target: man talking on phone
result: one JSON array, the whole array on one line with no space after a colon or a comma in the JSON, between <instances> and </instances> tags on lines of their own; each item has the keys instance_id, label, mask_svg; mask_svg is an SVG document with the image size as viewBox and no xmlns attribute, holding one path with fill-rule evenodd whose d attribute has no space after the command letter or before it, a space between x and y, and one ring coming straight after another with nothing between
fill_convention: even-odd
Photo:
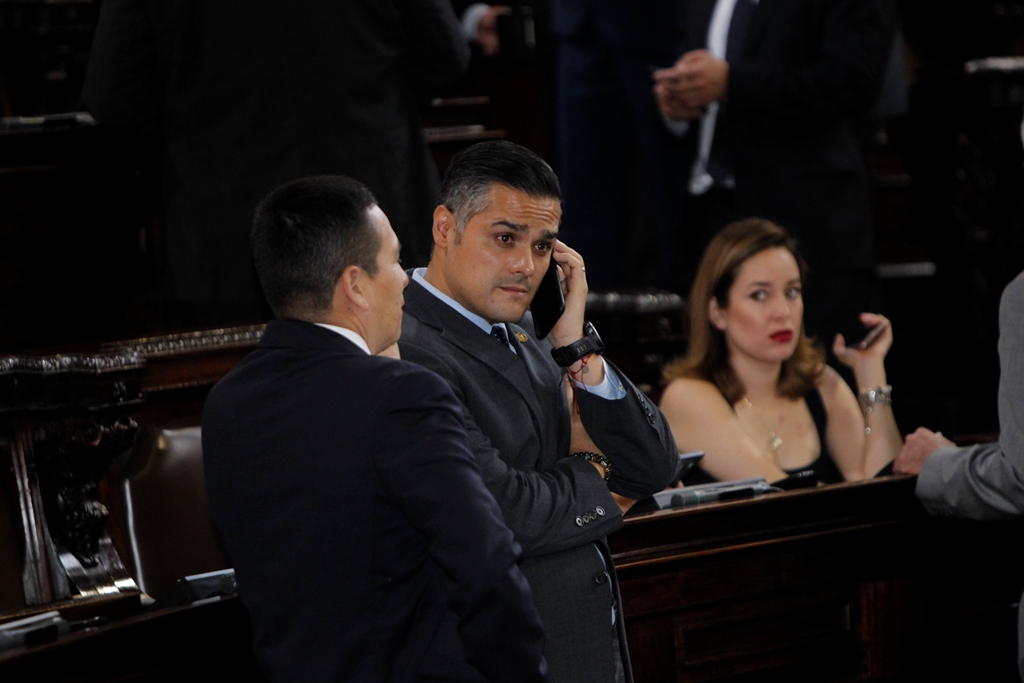
<instances>
[{"instance_id":1,"label":"man talking on phone","mask_svg":"<svg viewBox=\"0 0 1024 683\"><path fill-rule=\"evenodd\" d=\"M522 565L547 631L545 651L551 682L609 683L632 680L622 617L617 608L617 586L605 536L622 526L622 515L636 501L665 488L676 475L679 453L660 409L600 355L604 347L594 326L585 322L586 270L581 254L557 240L561 214L559 182L549 165L530 151L507 141L488 141L464 149L454 157L442 181L441 202L433 214L433 253L427 268L414 270L407 290L400 347L402 358L431 368L449 382L463 405L476 461L524 552ZM552 296L547 307L559 307L558 291L537 291L546 272L557 267L564 291L564 309L544 339L538 338L529 309L535 296Z\"/></svg>"}]
</instances>

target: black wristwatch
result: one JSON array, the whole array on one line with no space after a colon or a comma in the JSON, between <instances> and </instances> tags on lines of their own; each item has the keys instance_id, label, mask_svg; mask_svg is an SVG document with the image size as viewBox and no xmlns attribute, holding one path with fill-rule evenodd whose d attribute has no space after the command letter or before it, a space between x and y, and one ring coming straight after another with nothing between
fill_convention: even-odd
<instances>
[{"instance_id":1,"label":"black wristwatch","mask_svg":"<svg viewBox=\"0 0 1024 683\"><path fill-rule=\"evenodd\" d=\"M559 366L568 367L585 357L595 353L599 354L605 352L605 346L592 323L586 321L583 327L584 337L577 341L563 347L552 349L551 353L554 360Z\"/></svg>"}]
</instances>

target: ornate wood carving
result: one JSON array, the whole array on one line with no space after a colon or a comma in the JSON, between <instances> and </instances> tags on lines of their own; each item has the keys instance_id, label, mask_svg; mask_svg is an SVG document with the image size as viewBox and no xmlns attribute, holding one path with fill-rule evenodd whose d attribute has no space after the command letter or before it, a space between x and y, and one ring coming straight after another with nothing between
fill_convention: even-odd
<instances>
[{"instance_id":1,"label":"ornate wood carving","mask_svg":"<svg viewBox=\"0 0 1024 683\"><path fill-rule=\"evenodd\" d=\"M22 524L24 551L22 581L26 604L42 604L78 595L92 595L137 589L105 535L107 511L97 496L97 481L114 458L132 445L138 426L123 413L141 400L141 376L144 358L134 350L124 348L106 353L0 357L0 416L8 416L9 453Z\"/></svg>"}]
</instances>

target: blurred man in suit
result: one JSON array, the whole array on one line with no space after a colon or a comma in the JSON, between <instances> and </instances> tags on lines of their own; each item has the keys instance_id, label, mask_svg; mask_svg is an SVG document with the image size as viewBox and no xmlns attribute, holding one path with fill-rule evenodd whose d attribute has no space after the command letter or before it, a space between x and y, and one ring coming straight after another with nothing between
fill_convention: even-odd
<instances>
[{"instance_id":1,"label":"blurred man in suit","mask_svg":"<svg viewBox=\"0 0 1024 683\"><path fill-rule=\"evenodd\" d=\"M152 148L159 160L164 242L164 297L195 313L195 324L208 325L265 320L263 300L249 251L248 230L256 203L275 186L300 176L343 173L358 179L370 188L392 221L409 265L426 264L430 243L418 228L428 221L437 200L437 174L420 122L419 106L463 74L470 54L449 0L297 0L285 3L268 0L177 0L104 0L91 51L82 101L103 128L130 135L138 147Z\"/></svg>"},{"instance_id":2,"label":"blurred man in suit","mask_svg":"<svg viewBox=\"0 0 1024 683\"><path fill-rule=\"evenodd\" d=\"M870 178L864 134L889 61L898 12L894 0L682 0L678 4L684 34L675 65L655 72L655 93L664 116L686 146L688 177L679 190L686 198L680 232L686 252L680 258L681 289L688 289L704 248L721 228L734 220L754 216L770 219L785 227L795 239L810 268L804 296L806 331L830 343L837 331L859 330L859 313L879 308Z\"/></svg>"},{"instance_id":3,"label":"blurred man in suit","mask_svg":"<svg viewBox=\"0 0 1024 683\"><path fill-rule=\"evenodd\" d=\"M1000 335L998 344L1001 371L998 394L998 405L1000 430L998 442L959 447L938 433L922 428L907 436L904 446L894 462L894 472L918 475L916 493L931 514L981 520L1011 519L1024 515L1024 273L1020 273L1004 290L1000 304L999 321ZM1018 665L1024 681L1024 598L1022 598L1018 627Z\"/></svg>"},{"instance_id":4,"label":"blurred man in suit","mask_svg":"<svg viewBox=\"0 0 1024 683\"><path fill-rule=\"evenodd\" d=\"M520 552L476 466L459 404L444 380L416 365L376 354L395 345L400 331L406 275L399 262L399 241L369 190L349 178L332 176L296 180L273 191L258 207L252 233L253 251L260 280L278 318L269 323L258 347L213 388L205 405L202 436L211 508L237 575L240 595L252 617L256 658L272 681L508 681L546 681L542 626L518 562Z\"/></svg>"},{"instance_id":5,"label":"blurred man in suit","mask_svg":"<svg viewBox=\"0 0 1024 683\"><path fill-rule=\"evenodd\" d=\"M687 171L682 146L662 125L651 84L651 71L674 63L682 32L676 0L646 0L637 3L618 0L551 0L551 30L558 40L557 89L558 171L564 191L565 209L563 233L570 244L587 244L587 261L592 270L591 287L603 289L651 285L672 288L677 265L674 260L682 212L682 191ZM650 246L637 236L645 233ZM641 257L630 259L634 251Z\"/></svg>"}]
</instances>

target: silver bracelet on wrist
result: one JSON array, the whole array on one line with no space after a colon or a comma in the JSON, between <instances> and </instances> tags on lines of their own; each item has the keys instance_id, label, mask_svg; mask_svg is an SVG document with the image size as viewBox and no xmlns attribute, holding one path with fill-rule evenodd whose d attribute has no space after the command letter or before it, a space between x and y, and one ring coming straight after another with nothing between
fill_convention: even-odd
<instances>
[{"instance_id":1,"label":"silver bracelet on wrist","mask_svg":"<svg viewBox=\"0 0 1024 683\"><path fill-rule=\"evenodd\" d=\"M876 406L892 406L892 400L891 396L892 388L891 384L870 389L861 389L858 396L860 405L866 414L870 414Z\"/></svg>"}]
</instances>

